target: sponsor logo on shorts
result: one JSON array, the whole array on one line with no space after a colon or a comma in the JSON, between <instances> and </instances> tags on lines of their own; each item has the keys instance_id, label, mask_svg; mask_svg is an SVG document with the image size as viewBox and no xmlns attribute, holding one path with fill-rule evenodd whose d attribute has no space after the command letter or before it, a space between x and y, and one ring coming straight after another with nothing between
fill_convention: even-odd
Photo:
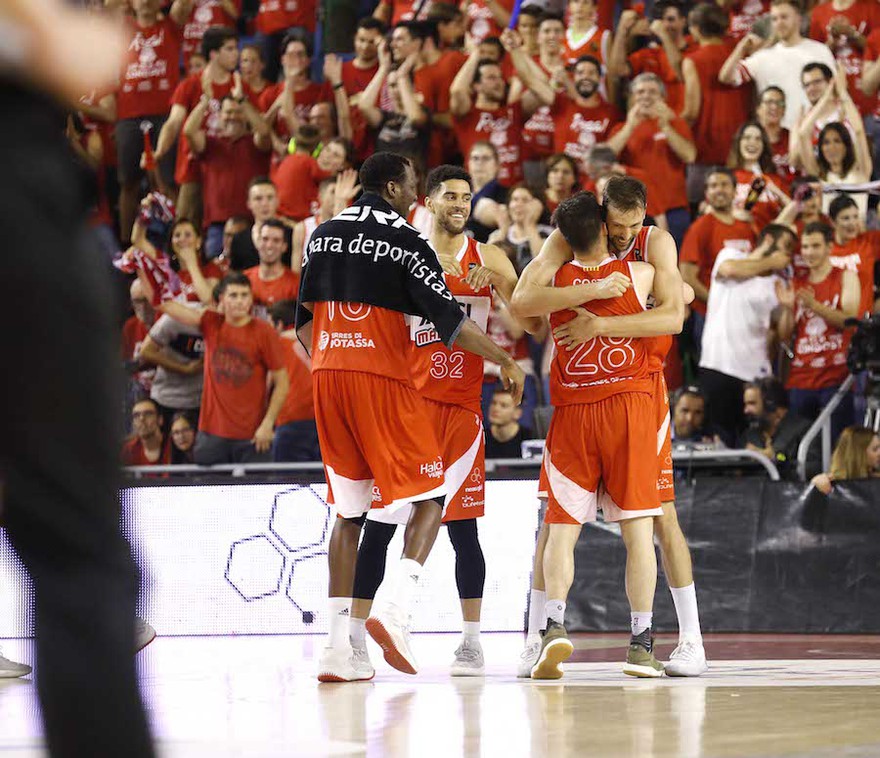
<instances>
[{"instance_id":1,"label":"sponsor logo on shorts","mask_svg":"<svg viewBox=\"0 0 880 758\"><path fill-rule=\"evenodd\" d=\"M382 501L382 496L379 487L374 485L372 489L372 502L381 503Z\"/></svg>"},{"instance_id":2,"label":"sponsor logo on shorts","mask_svg":"<svg viewBox=\"0 0 880 758\"><path fill-rule=\"evenodd\" d=\"M441 458L439 457L434 461L421 464L419 471L419 474L426 475L430 478L437 478L442 479L444 475L443 463Z\"/></svg>"},{"instance_id":3,"label":"sponsor logo on shorts","mask_svg":"<svg viewBox=\"0 0 880 758\"><path fill-rule=\"evenodd\" d=\"M479 468L475 468L470 476L470 480L474 483L478 485L482 482L482 474Z\"/></svg>"}]
</instances>

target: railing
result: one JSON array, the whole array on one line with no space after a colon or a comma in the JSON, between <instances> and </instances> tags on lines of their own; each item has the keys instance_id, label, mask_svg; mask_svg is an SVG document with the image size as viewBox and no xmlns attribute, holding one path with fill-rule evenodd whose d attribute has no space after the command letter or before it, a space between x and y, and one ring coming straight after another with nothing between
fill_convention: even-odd
<instances>
[{"instance_id":1,"label":"railing","mask_svg":"<svg viewBox=\"0 0 880 758\"><path fill-rule=\"evenodd\" d=\"M146 476L153 477L158 474L184 475L189 474L207 475L214 474L228 474L234 477L242 477L248 474L263 473L314 473L323 476L323 468L320 462L309 463L249 463L202 466L188 464L127 467L124 470L138 480ZM778 481L780 477L777 468L765 455L749 450L689 450L673 452L673 462L683 464L695 462L728 464L732 465L745 459L750 459L763 467L771 480ZM541 458L494 459L486 460L486 471L491 473L501 468L538 469L541 464Z\"/></svg>"},{"instance_id":2,"label":"railing","mask_svg":"<svg viewBox=\"0 0 880 758\"><path fill-rule=\"evenodd\" d=\"M802 439L797 449L797 474L801 481L806 481L807 476L806 469L806 464L809 448L816 436L821 432L822 436L821 443L822 470L826 471L830 468L831 452L831 417L850 389L855 380L855 376L851 374L827 404Z\"/></svg>"}]
</instances>

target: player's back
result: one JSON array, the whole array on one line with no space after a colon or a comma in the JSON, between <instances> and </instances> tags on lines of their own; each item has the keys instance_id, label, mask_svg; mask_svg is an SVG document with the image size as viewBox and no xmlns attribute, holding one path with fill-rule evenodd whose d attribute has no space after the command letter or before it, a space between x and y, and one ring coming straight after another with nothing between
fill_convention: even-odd
<instances>
[{"instance_id":1,"label":"player's back","mask_svg":"<svg viewBox=\"0 0 880 758\"><path fill-rule=\"evenodd\" d=\"M618 260L654 263L649 258L649 243L652 232L657 228L652 225L644 225L624 252L618 254ZM642 338L648 346L651 367L651 371L659 371L663 369L666 358L673 343L672 335L661 335L656 337ZM653 307L653 298L648 299L648 308Z\"/></svg>"},{"instance_id":2,"label":"player's back","mask_svg":"<svg viewBox=\"0 0 880 758\"><path fill-rule=\"evenodd\" d=\"M314 302L314 317L311 352L313 372L321 370L355 371L379 375L411 385L409 362L409 334L404 314L368 304L331 302Z\"/></svg>"},{"instance_id":3,"label":"player's back","mask_svg":"<svg viewBox=\"0 0 880 758\"><path fill-rule=\"evenodd\" d=\"M649 345L645 340L630 338L597 337L570 351L556 342L556 352L551 365L550 387L551 403L555 406L596 402L623 392L651 392ZM635 282L633 267L629 262L608 258L599 266L587 267L575 260L561 267L554 278L554 286L562 287L576 285L605 278L614 272L622 272ZM639 287L633 285L621 297L585 302L584 307L597 316L618 316L639 313L646 309L646 301L638 294ZM553 330L576 316L570 309L550 314L550 325Z\"/></svg>"},{"instance_id":4,"label":"player's back","mask_svg":"<svg viewBox=\"0 0 880 758\"><path fill-rule=\"evenodd\" d=\"M424 396L437 401L465 407L480 412L483 371L483 358L473 353L457 348L450 350L443 343L432 323L423 317L409 316L411 369L415 387ZM445 283L464 311L482 330L486 332L492 294L491 286L487 286L476 291L461 277L444 274ZM467 236L457 256L463 275L473 267L484 265L477 241Z\"/></svg>"}]
</instances>

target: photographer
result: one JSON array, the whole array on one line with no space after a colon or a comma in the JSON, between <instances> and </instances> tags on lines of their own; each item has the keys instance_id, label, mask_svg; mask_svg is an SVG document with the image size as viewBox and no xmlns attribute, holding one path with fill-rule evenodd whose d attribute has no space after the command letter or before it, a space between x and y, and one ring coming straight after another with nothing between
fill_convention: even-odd
<instances>
[{"instance_id":1,"label":"photographer","mask_svg":"<svg viewBox=\"0 0 880 758\"><path fill-rule=\"evenodd\" d=\"M783 479L794 479L796 475L796 459L798 447L803 437L810 427L810 422L790 412L787 393L781 382L773 377L766 377L760 380L746 384L743 395L743 411L749 425L740 440L740 447L761 453L775 463ZM809 449L806 468L809 476L820 470L818 438Z\"/></svg>"}]
</instances>

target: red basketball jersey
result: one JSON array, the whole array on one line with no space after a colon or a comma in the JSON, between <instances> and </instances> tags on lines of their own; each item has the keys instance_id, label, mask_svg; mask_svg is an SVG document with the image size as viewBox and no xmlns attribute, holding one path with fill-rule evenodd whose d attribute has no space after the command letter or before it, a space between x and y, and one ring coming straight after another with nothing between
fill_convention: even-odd
<instances>
[{"instance_id":1,"label":"red basketball jersey","mask_svg":"<svg viewBox=\"0 0 880 758\"><path fill-rule=\"evenodd\" d=\"M642 338L648 348L651 372L663 370L666 358L673 343L672 335L663 335L651 338ZM618 259L623 261L630 260L652 263L648 257L648 246L651 233L655 227L651 224L642 227L625 252L619 254ZM653 297L648 298L648 307L653 307Z\"/></svg>"},{"instance_id":2,"label":"red basketball jersey","mask_svg":"<svg viewBox=\"0 0 880 758\"><path fill-rule=\"evenodd\" d=\"M651 392L648 340L630 338L597 337L570 351L556 344L556 352L551 365L550 384L551 404L557 406L592 403L623 392ZM617 271L633 277L630 263L610 258L597 267L587 267L575 261L565 264L554 277L554 287L573 286L604 278ZM648 306L639 299L634 287L630 287L621 297L587 302L583 307L598 316L613 316L634 314L642 311ZM550 324L553 330L575 317L572 310L551 313Z\"/></svg>"},{"instance_id":3,"label":"red basketball jersey","mask_svg":"<svg viewBox=\"0 0 880 758\"><path fill-rule=\"evenodd\" d=\"M483 373L483 359L471 352L455 348L450 350L443 344L432 323L418 316L409 316L410 327L412 371L413 382L416 388L422 395L436 401L461 406L480 414ZM492 288L488 286L476 291L471 288L463 277L444 275L447 286L468 316L485 332L487 328L488 315L491 307ZM467 236L456 257L464 274L471 268L484 265L477 241Z\"/></svg>"}]
</instances>

